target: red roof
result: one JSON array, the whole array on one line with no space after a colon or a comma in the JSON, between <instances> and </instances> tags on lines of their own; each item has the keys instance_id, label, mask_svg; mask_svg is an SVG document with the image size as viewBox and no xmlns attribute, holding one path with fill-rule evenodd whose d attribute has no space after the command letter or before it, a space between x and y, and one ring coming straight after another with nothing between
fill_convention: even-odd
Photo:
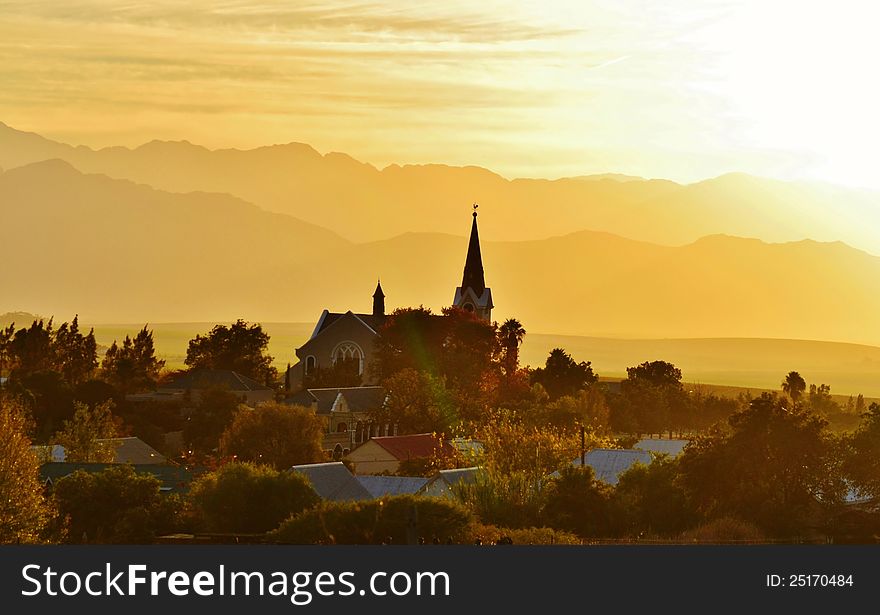
<instances>
[{"instance_id":1,"label":"red roof","mask_svg":"<svg viewBox=\"0 0 880 615\"><path fill-rule=\"evenodd\" d=\"M431 457L437 452L445 455L450 453L449 444L444 442L441 450L441 441L435 434L426 433L409 435L373 437L371 440L383 448L399 461L416 458L426 458Z\"/></svg>"}]
</instances>

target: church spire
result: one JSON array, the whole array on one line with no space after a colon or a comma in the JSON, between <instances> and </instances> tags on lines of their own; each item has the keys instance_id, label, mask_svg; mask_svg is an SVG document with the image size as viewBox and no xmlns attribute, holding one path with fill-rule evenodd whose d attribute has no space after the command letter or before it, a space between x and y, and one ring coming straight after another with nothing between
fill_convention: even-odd
<instances>
[{"instance_id":1,"label":"church spire","mask_svg":"<svg viewBox=\"0 0 880 615\"><path fill-rule=\"evenodd\" d=\"M477 209L478 205L474 203L473 219L468 249L461 287L463 289L471 288L477 296L481 296L485 289L485 282L478 231L477 220Z\"/></svg>"},{"instance_id":2,"label":"church spire","mask_svg":"<svg viewBox=\"0 0 880 615\"><path fill-rule=\"evenodd\" d=\"M478 205L474 203L472 225L468 248L461 286L456 289L453 305L475 314L480 318L487 321L491 321L491 312L494 307L490 288L486 288L477 223L477 211Z\"/></svg>"},{"instance_id":3,"label":"church spire","mask_svg":"<svg viewBox=\"0 0 880 615\"><path fill-rule=\"evenodd\" d=\"M373 316L385 316L385 295L382 289L380 280L379 280L375 291L373 295Z\"/></svg>"}]
</instances>

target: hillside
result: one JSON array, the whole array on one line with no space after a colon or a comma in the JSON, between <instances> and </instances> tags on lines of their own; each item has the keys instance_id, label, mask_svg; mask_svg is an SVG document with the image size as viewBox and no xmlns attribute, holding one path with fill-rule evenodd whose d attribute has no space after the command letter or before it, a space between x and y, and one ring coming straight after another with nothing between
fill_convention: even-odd
<instances>
[{"instance_id":1,"label":"hillside","mask_svg":"<svg viewBox=\"0 0 880 615\"><path fill-rule=\"evenodd\" d=\"M51 158L62 158L83 172L103 173L175 192L205 191L229 193L261 207L330 228L353 241L383 240L406 232L462 233L462 218L471 202L478 201L487 215L482 219L484 238L500 240L534 240L582 229L608 232L643 241L672 245L691 242L707 234L730 234L777 242L811 238L824 241L838 240L879 255L880 242L867 221L880 218L880 194L819 184L787 182L733 174L689 185L610 174L559 179L507 179L484 168L438 165L391 165L381 170L341 153L321 154L307 144L291 143L246 150L211 150L186 142L151 142L136 148L113 147L96 150L62 144L0 124L0 167L7 169Z\"/></svg>"},{"instance_id":2,"label":"hillside","mask_svg":"<svg viewBox=\"0 0 880 615\"><path fill-rule=\"evenodd\" d=\"M323 308L368 310L376 278L381 276L389 308L423 304L436 309L449 304L460 279L466 244L464 237L434 233L410 233L381 241L354 245L326 230L283 215L269 213L233 197L205 193L175 194L99 175L84 175L62 161L47 161L0 174L0 215L9 231L0 245L0 257L6 265L0 311L26 310L67 319L78 312L84 322L168 322L246 319L285 322L313 322ZM833 340L873 344L880 342L880 319L865 318L880 311L876 282L880 277L880 259L840 243L801 242L777 244L717 235L678 247L661 246L604 233L585 231L536 241L483 243L487 281L494 291L497 319L516 315L529 330L612 337L754 337Z\"/></svg>"}]
</instances>

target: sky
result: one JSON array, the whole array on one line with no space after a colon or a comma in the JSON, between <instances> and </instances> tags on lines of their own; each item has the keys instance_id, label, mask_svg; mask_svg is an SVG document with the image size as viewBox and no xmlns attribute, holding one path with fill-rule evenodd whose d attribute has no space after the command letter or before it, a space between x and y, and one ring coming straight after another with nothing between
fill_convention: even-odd
<instances>
[{"instance_id":1,"label":"sky","mask_svg":"<svg viewBox=\"0 0 880 615\"><path fill-rule=\"evenodd\" d=\"M436 162L485 166L509 177L553 177L616 172L688 182L735 171L785 178L806 178L880 189L875 152L880 136L880 82L875 75L880 42L874 31L880 9L869 1L709 0L561 0L408 2L329 0L320 2L37 0L0 2L0 122L73 144L135 146L154 139L188 140L210 147L250 147L294 141L309 143L321 152L340 151L376 165Z\"/></svg>"}]
</instances>

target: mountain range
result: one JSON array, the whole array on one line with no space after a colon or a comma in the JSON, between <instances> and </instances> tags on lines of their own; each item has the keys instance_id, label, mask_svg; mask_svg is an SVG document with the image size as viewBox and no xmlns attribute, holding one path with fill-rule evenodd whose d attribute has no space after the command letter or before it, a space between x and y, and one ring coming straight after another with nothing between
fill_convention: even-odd
<instances>
[{"instance_id":1,"label":"mountain range","mask_svg":"<svg viewBox=\"0 0 880 615\"><path fill-rule=\"evenodd\" d=\"M314 322L322 309L368 311L376 279L381 277L390 308L423 304L436 309L449 304L460 279L467 243L464 233L408 232L385 239L356 242L305 220L263 209L237 196L212 192L177 193L75 168L74 164L54 158L9 169L0 174L0 218L3 222L1 311L20 309L67 319L77 312L87 322L174 322L246 319L288 322ZM759 337L819 339L880 344L880 302L880 258L839 242L802 241L775 243L716 234L677 246L640 241L605 232L587 230L539 239L482 242L486 275L497 304L496 318L518 317L529 331L620 337ZM654 184L637 180L606 180L570 180L585 183ZM469 225L469 216L456 208L457 227ZM338 218L324 220L336 230ZM479 222L492 220L491 209Z\"/></svg>"},{"instance_id":2,"label":"mountain range","mask_svg":"<svg viewBox=\"0 0 880 615\"><path fill-rule=\"evenodd\" d=\"M209 191L234 195L271 212L286 214L328 228L357 243L391 238L406 232L435 232L461 234L467 231L466 212L472 202L478 202L486 215L480 220L484 238L498 240L536 240L586 229L664 245L682 245L712 234L752 237L773 243L810 238L821 241L841 241L874 254L880 254L880 237L867 221L880 220L880 193L815 183L787 182L735 173L692 184L611 174L556 179L507 179L484 168L437 165L391 165L380 169L341 153L322 154L304 143L287 143L248 150L228 149L211 150L188 142L153 141L136 148L110 147L99 149L64 144L0 124L0 167L8 169L55 158L65 160L81 171L134 181L172 192Z\"/></svg>"}]
</instances>

